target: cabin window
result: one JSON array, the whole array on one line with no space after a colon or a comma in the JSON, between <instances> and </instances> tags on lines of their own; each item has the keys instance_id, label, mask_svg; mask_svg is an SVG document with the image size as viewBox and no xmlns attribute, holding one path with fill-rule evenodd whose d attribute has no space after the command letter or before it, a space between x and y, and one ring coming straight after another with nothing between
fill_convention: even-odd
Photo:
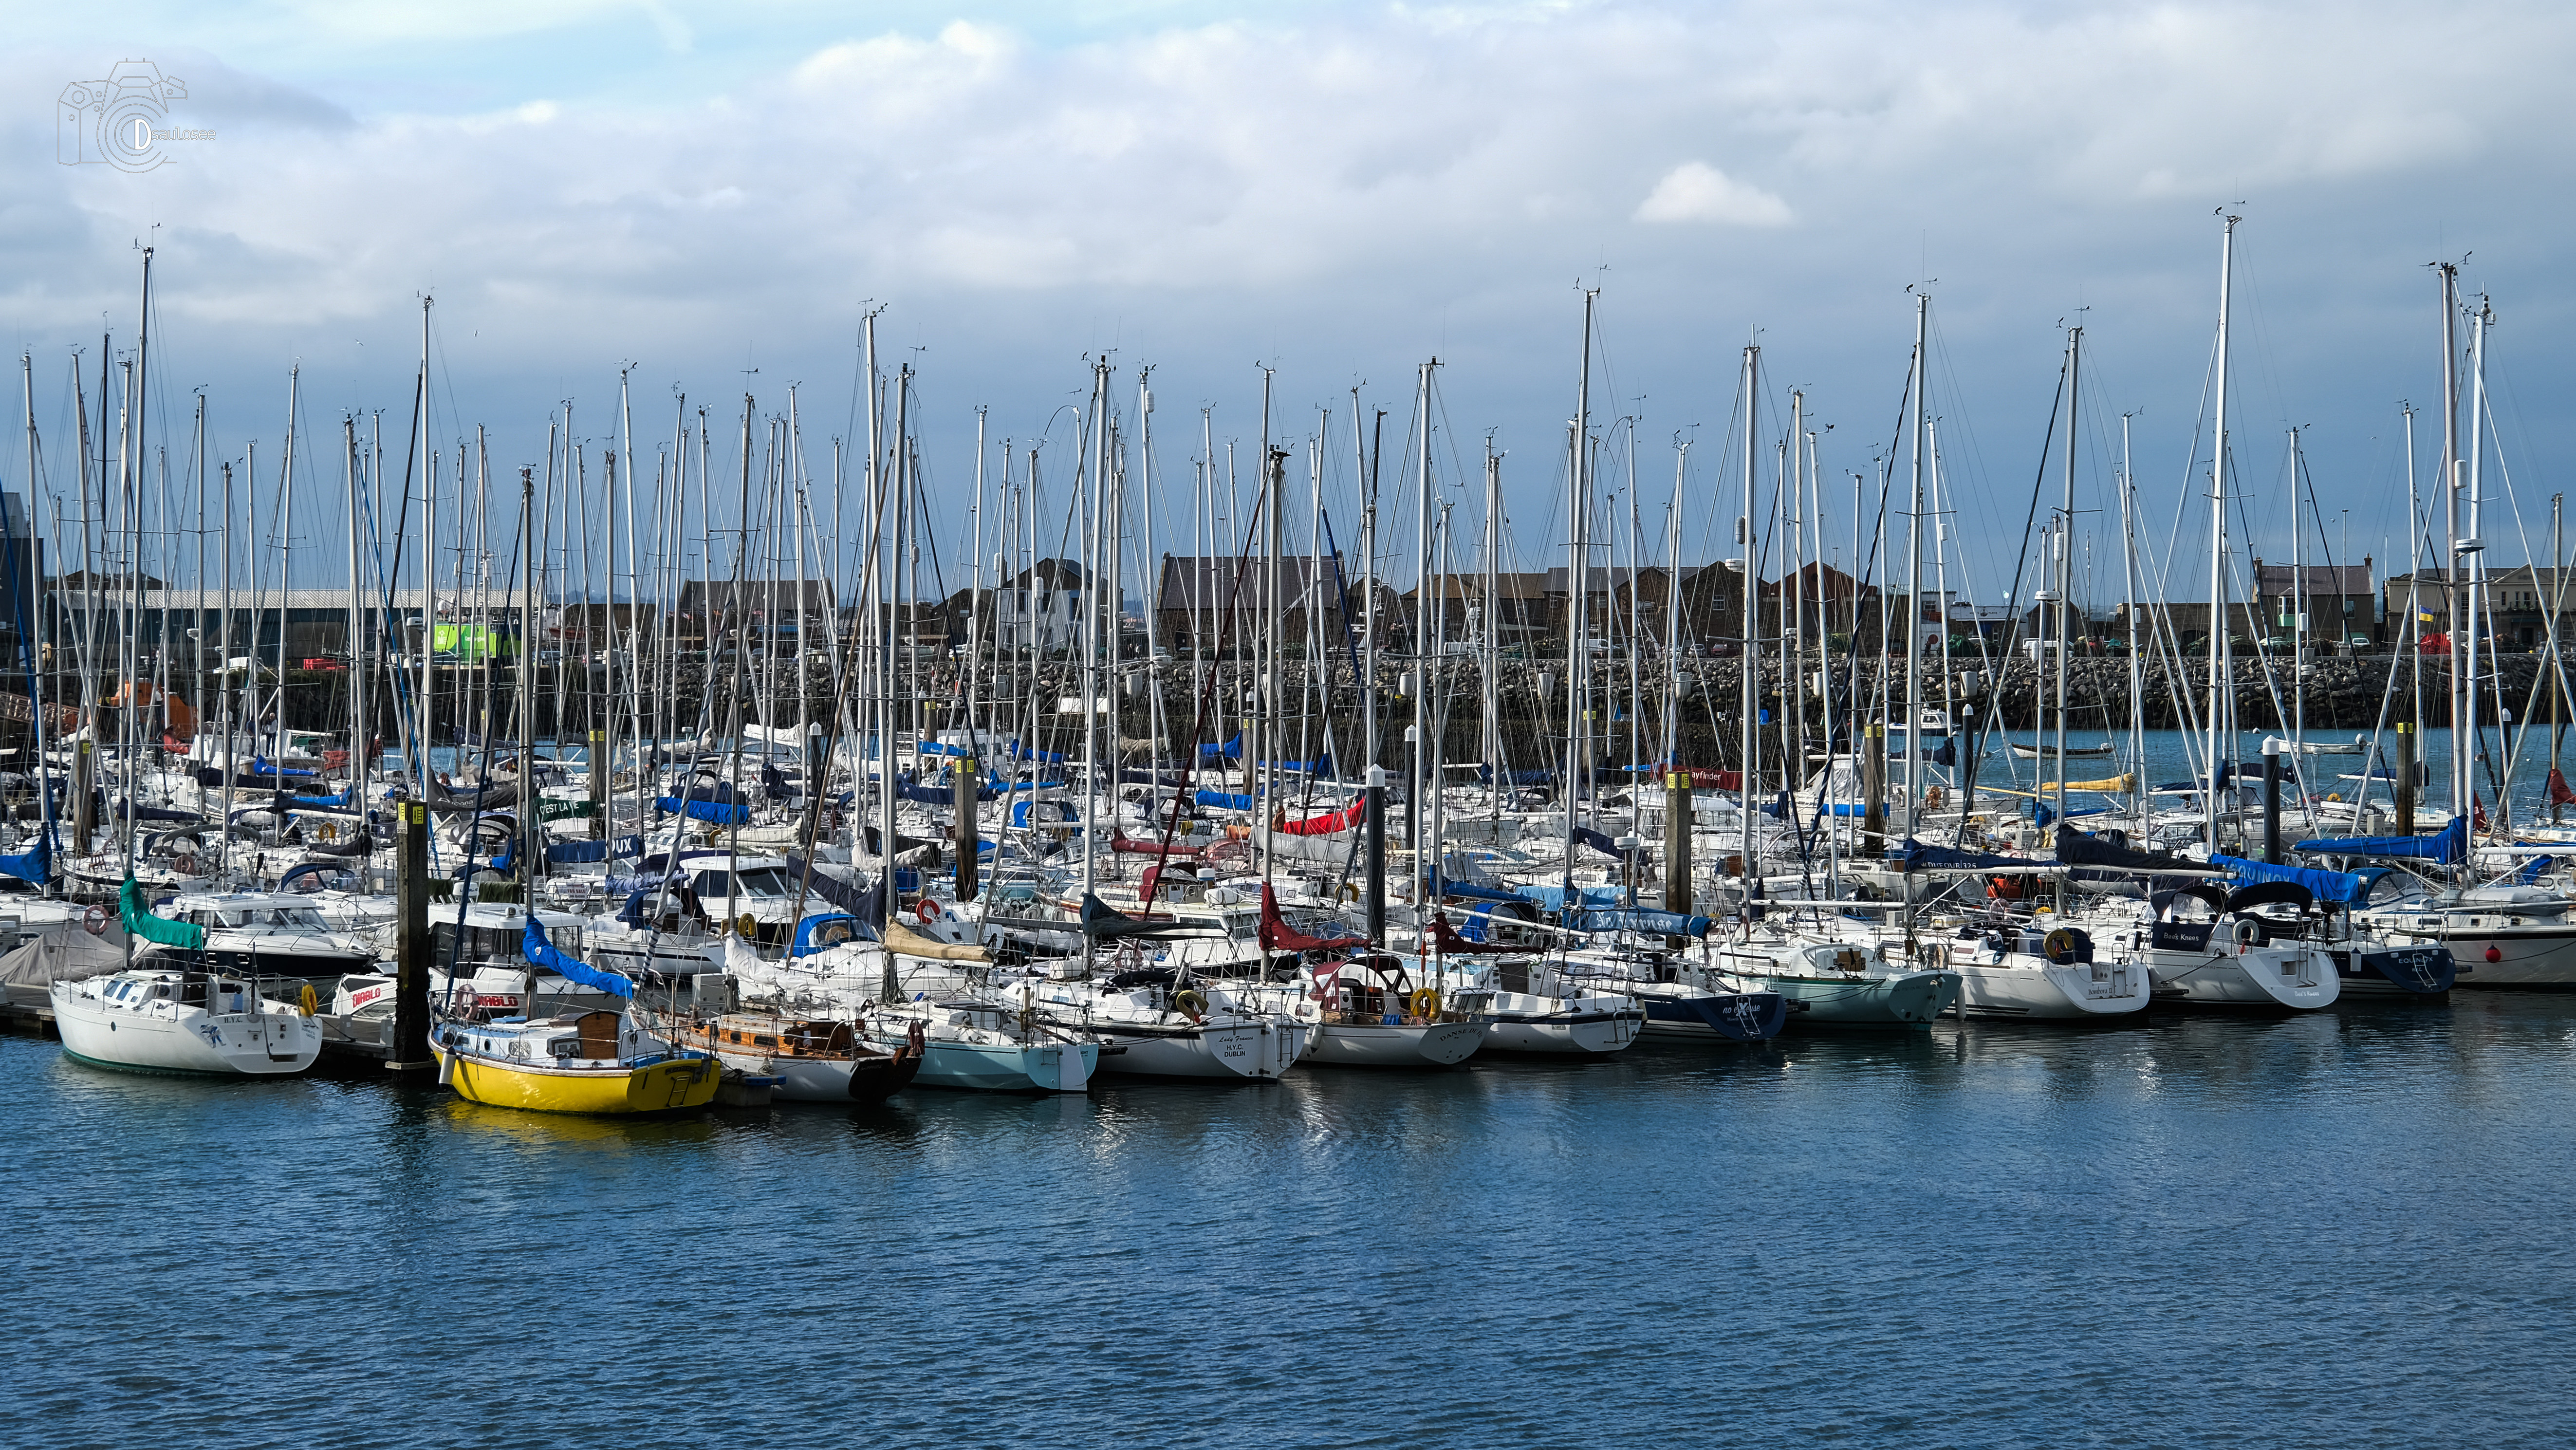
<instances>
[{"instance_id":1,"label":"cabin window","mask_svg":"<svg viewBox=\"0 0 2576 1450\"><path fill-rule=\"evenodd\" d=\"M548 1045L550 1053L557 1058L573 1058L581 1056L580 1041L578 1037L551 1039Z\"/></svg>"},{"instance_id":2,"label":"cabin window","mask_svg":"<svg viewBox=\"0 0 2576 1450\"><path fill-rule=\"evenodd\" d=\"M766 1035L756 1035L753 1040L753 1045L762 1046L777 1046L777 1038Z\"/></svg>"}]
</instances>

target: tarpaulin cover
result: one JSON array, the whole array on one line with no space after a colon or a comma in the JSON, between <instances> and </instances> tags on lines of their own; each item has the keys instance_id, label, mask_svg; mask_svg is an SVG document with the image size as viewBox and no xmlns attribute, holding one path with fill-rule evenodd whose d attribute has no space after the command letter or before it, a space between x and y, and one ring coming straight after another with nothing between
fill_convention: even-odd
<instances>
[{"instance_id":1,"label":"tarpaulin cover","mask_svg":"<svg viewBox=\"0 0 2576 1450\"><path fill-rule=\"evenodd\" d=\"M1904 871L1943 868L2027 870L2040 863L2026 859L1964 850L1923 843L1909 836L1895 858Z\"/></svg>"},{"instance_id":2,"label":"tarpaulin cover","mask_svg":"<svg viewBox=\"0 0 2576 1450\"><path fill-rule=\"evenodd\" d=\"M689 799L684 804L678 797L657 797L657 808L664 814L684 814L690 819L720 824L750 823L752 813L747 805L722 803L701 799Z\"/></svg>"},{"instance_id":3,"label":"tarpaulin cover","mask_svg":"<svg viewBox=\"0 0 2576 1450\"><path fill-rule=\"evenodd\" d=\"M1521 893L1514 890L1443 879L1436 883L1433 895L1447 898L1504 903L1520 903L1529 899Z\"/></svg>"},{"instance_id":4,"label":"tarpaulin cover","mask_svg":"<svg viewBox=\"0 0 2576 1450\"><path fill-rule=\"evenodd\" d=\"M1011 814L1011 824L1013 828L1024 829L1030 827L1037 814L1031 807L1051 808L1056 813L1052 819L1065 822L1075 821L1077 817L1070 803L1061 801L1020 801L1013 804Z\"/></svg>"},{"instance_id":5,"label":"tarpaulin cover","mask_svg":"<svg viewBox=\"0 0 2576 1450\"><path fill-rule=\"evenodd\" d=\"M1621 907L1625 896L1624 888L1612 886L1574 888L1572 907L1577 910L1603 910ZM1568 905L1566 889L1561 886L1531 886L1518 888L1517 896L1549 910L1563 909Z\"/></svg>"},{"instance_id":6,"label":"tarpaulin cover","mask_svg":"<svg viewBox=\"0 0 2576 1450\"><path fill-rule=\"evenodd\" d=\"M1648 909L1615 909L1571 912L1563 923L1569 929L1585 931L1624 931L1671 936L1705 937L1714 926L1712 918Z\"/></svg>"},{"instance_id":7,"label":"tarpaulin cover","mask_svg":"<svg viewBox=\"0 0 2576 1450\"><path fill-rule=\"evenodd\" d=\"M51 852L49 835L39 835L32 849L25 852L0 856L0 873L41 886L47 884L51 878Z\"/></svg>"},{"instance_id":8,"label":"tarpaulin cover","mask_svg":"<svg viewBox=\"0 0 2576 1450\"><path fill-rule=\"evenodd\" d=\"M2211 866L2227 870L2238 880L2253 883L2285 883L2304 887L2315 899L2349 905L2365 898L2367 885L2363 877L2356 874L2275 865L2248 859L2213 853L2209 860Z\"/></svg>"},{"instance_id":9,"label":"tarpaulin cover","mask_svg":"<svg viewBox=\"0 0 2576 1450\"><path fill-rule=\"evenodd\" d=\"M1541 945L1504 944L1488 940L1463 938L1452 926L1445 911L1434 915L1432 933L1435 949L1445 955L1539 953L1548 949Z\"/></svg>"},{"instance_id":10,"label":"tarpaulin cover","mask_svg":"<svg viewBox=\"0 0 2576 1450\"><path fill-rule=\"evenodd\" d=\"M121 923L129 934L159 944L193 951L203 949L207 934L203 927L160 918L149 911L139 881L130 876L122 884L119 894L119 907Z\"/></svg>"},{"instance_id":11,"label":"tarpaulin cover","mask_svg":"<svg viewBox=\"0 0 2576 1450\"><path fill-rule=\"evenodd\" d=\"M2142 871L2190 871L2200 869L2199 863L2165 853L2144 851L2125 846L2079 831L2061 828L2055 835L2055 853L2059 861L2068 865L2103 867Z\"/></svg>"},{"instance_id":12,"label":"tarpaulin cover","mask_svg":"<svg viewBox=\"0 0 2576 1450\"><path fill-rule=\"evenodd\" d=\"M1366 938L1357 936L1319 937L1298 931L1286 922L1277 905L1272 887L1266 883L1262 886L1262 913L1258 932L1260 942L1266 949L1290 952L1353 948L1366 945Z\"/></svg>"},{"instance_id":13,"label":"tarpaulin cover","mask_svg":"<svg viewBox=\"0 0 2576 1450\"><path fill-rule=\"evenodd\" d=\"M1128 916L1109 907L1095 895L1086 894L1081 905L1081 927L1085 935L1098 939L1142 938L1191 933L1198 930L1195 924L1168 918L1148 919Z\"/></svg>"},{"instance_id":14,"label":"tarpaulin cover","mask_svg":"<svg viewBox=\"0 0 2576 1450\"><path fill-rule=\"evenodd\" d=\"M2468 819L2455 816L2443 830L2428 835L2364 837L2322 838L2300 841L2292 848L2301 852L2395 859L2420 859L2454 865L2467 858Z\"/></svg>"},{"instance_id":15,"label":"tarpaulin cover","mask_svg":"<svg viewBox=\"0 0 2576 1450\"><path fill-rule=\"evenodd\" d=\"M607 840L555 842L549 844L546 850L546 861L557 864L603 862L615 857L638 856L643 851L641 835L629 835L612 842Z\"/></svg>"},{"instance_id":16,"label":"tarpaulin cover","mask_svg":"<svg viewBox=\"0 0 2576 1450\"><path fill-rule=\"evenodd\" d=\"M820 898L849 912L861 922L872 924L882 916L881 907L873 917L866 908L872 905L865 890L818 868L809 870L807 861L792 854L786 858L790 875Z\"/></svg>"},{"instance_id":17,"label":"tarpaulin cover","mask_svg":"<svg viewBox=\"0 0 2576 1450\"><path fill-rule=\"evenodd\" d=\"M1278 833L1294 836L1311 836L1336 834L1360 824L1365 817L1366 799L1362 798L1343 809L1299 820L1283 821L1274 828Z\"/></svg>"},{"instance_id":18,"label":"tarpaulin cover","mask_svg":"<svg viewBox=\"0 0 2576 1450\"><path fill-rule=\"evenodd\" d=\"M1604 854L1623 858L1625 854L1611 837L1600 831L1578 826L1573 829L1573 837L1576 842L1589 846Z\"/></svg>"},{"instance_id":19,"label":"tarpaulin cover","mask_svg":"<svg viewBox=\"0 0 2576 1450\"><path fill-rule=\"evenodd\" d=\"M551 972L569 981L624 998L633 998L634 982L623 974L595 967L567 956L552 946L536 915L530 914L523 933L522 949L525 960L540 970Z\"/></svg>"},{"instance_id":20,"label":"tarpaulin cover","mask_svg":"<svg viewBox=\"0 0 2576 1450\"><path fill-rule=\"evenodd\" d=\"M200 822L204 818L196 812L146 805L138 805L129 800L120 800L117 805L117 818L147 821L173 821Z\"/></svg>"}]
</instances>

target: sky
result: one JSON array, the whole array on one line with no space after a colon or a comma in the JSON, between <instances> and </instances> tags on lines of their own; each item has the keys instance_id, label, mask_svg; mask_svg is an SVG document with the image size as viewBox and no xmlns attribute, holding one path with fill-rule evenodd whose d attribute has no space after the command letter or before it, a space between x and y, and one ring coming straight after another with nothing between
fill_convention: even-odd
<instances>
[{"instance_id":1,"label":"sky","mask_svg":"<svg viewBox=\"0 0 2576 1450\"><path fill-rule=\"evenodd\" d=\"M21 6L0 69L18 103L0 116L0 340L31 359L42 494L73 510L71 371L133 347L140 245L153 247L156 307L146 430L182 453L200 388L218 463L252 446L271 494L293 366L306 437L380 414L399 482L425 294L433 296L431 439L488 431L496 477L544 463L548 420L569 402L594 480L628 366L644 472L672 433L675 390L713 418L721 476L745 407L783 417L794 385L806 464L827 492L832 437L856 434L859 319L873 307L884 366L910 365L927 498L947 569L963 571L982 408L989 466L1038 438L1059 531L1094 357L1107 357L1132 439L1139 370L1151 367L1159 550L1182 550L1202 429L1250 481L1265 379L1302 500L1308 438L1324 425L1325 501L1345 545L1357 511L1351 407L1388 412L1382 479L1409 559L1416 370L1437 358L1432 470L1462 555L1482 513L1481 450L1499 449L1514 564L1559 564L1586 290L1598 290L1591 405L1607 508L1660 540L1678 473L1685 556L1725 556L1741 494L1740 354L1760 344L1756 447L1767 475L1794 388L1820 437L1827 552L1848 562L1856 472L1874 528L1878 461L1898 449L1917 293L1926 293L1949 568L1989 600L2009 586L2036 486L2058 499L2063 435L2049 439L2068 325L2085 328L2077 509L2096 599L2120 589L2114 475L2127 416L2139 505L2128 527L2173 598L2206 598L2206 473L2222 213L2237 216L2229 404L2233 480L2256 553L2289 556L2288 429L2298 428L2318 510L2307 552L2403 561L2407 467L2401 406L2417 407L2417 471L2435 467L2444 365L2436 259L2493 309L2486 353L2494 437L2480 456L2493 561L2548 555L2548 502L2571 438L2565 236L2572 165L2557 101L2576 49L2576 11L2546 5L1797 3L807 5L791 1ZM110 76L130 122L135 77L159 75L163 165L128 172L60 99ZM336 467L298 480L297 583L345 578L348 507ZM26 487L24 449L0 449L0 486Z\"/></svg>"}]
</instances>

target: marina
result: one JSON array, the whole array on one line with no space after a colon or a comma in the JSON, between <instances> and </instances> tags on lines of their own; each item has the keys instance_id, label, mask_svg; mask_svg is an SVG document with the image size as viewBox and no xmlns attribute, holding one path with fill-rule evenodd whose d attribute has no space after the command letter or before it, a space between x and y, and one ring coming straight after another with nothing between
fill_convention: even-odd
<instances>
[{"instance_id":1,"label":"marina","mask_svg":"<svg viewBox=\"0 0 2576 1450\"><path fill-rule=\"evenodd\" d=\"M20 1230L1 1449L663 1445L1362 1449L1758 1446L2555 1449L2567 1444L2576 1088L2576 557L2556 462L2576 448L2560 293L2568 17L2515 0L2434 16L2244 0L2028 8L1675 4L743 6L31 8L0 70L53 107L8 129L9 425L0 436L0 1191Z\"/></svg>"}]
</instances>

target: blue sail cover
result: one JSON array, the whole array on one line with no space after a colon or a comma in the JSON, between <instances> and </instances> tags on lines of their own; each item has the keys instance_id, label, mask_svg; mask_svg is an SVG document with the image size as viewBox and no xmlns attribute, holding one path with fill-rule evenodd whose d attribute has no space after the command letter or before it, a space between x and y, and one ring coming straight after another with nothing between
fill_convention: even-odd
<instances>
[{"instance_id":1,"label":"blue sail cover","mask_svg":"<svg viewBox=\"0 0 2576 1450\"><path fill-rule=\"evenodd\" d=\"M546 861L554 864L602 862L618 857L641 856L643 840L640 835L631 835L614 840L550 842L546 849Z\"/></svg>"},{"instance_id":2,"label":"blue sail cover","mask_svg":"<svg viewBox=\"0 0 2576 1450\"><path fill-rule=\"evenodd\" d=\"M1583 910L1569 914L1563 925L1571 929L1585 931L1626 931L1673 936L1705 937L1715 925L1711 918L1649 909Z\"/></svg>"},{"instance_id":3,"label":"blue sail cover","mask_svg":"<svg viewBox=\"0 0 2576 1450\"><path fill-rule=\"evenodd\" d=\"M1577 910L1609 910L1621 907L1626 894L1623 888L1611 886L1574 888L1573 905ZM1550 910L1558 910L1567 907L1567 891L1560 886L1530 886L1517 888L1518 897Z\"/></svg>"},{"instance_id":4,"label":"blue sail cover","mask_svg":"<svg viewBox=\"0 0 2576 1450\"><path fill-rule=\"evenodd\" d=\"M1249 794L1237 794L1204 789L1195 791L1194 801L1195 805L1237 810L1252 810L1255 805L1255 797Z\"/></svg>"},{"instance_id":5,"label":"blue sail cover","mask_svg":"<svg viewBox=\"0 0 2576 1450\"><path fill-rule=\"evenodd\" d=\"M537 918L532 913L527 919L522 942L523 955L526 961L540 970L552 972L569 981L630 999L634 996L634 982L623 974L601 969L568 957L552 946Z\"/></svg>"},{"instance_id":6,"label":"blue sail cover","mask_svg":"<svg viewBox=\"0 0 2576 1450\"><path fill-rule=\"evenodd\" d=\"M1472 883L1444 879L1434 882L1433 895L1438 897L1501 903L1521 903L1527 899L1518 891Z\"/></svg>"},{"instance_id":7,"label":"blue sail cover","mask_svg":"<svg viewBox=\"0 0 2576 1450\"><path fill-rule=\"evenodd\" d=\"M1048 763L1063 763L1068 759L1064 753L1035 750L1017 741L1007 742L1007 753L1022 759L1031 759Z\"/></svg>"},{"instance_id":8,"label":"blue sail cover","mask_svg":"<svg viewBox=\"0 0 2576 1450\"><path fill-rule=\"evenodd\" d=\"M294 768L282 768L274 765L263 756L255 755L249 767L251 774L287 778L316 776L316 771Z\"/></svg>"},{"instance_id":9,"label":"blue sail cover","mask_svg":"<svg viewBox=\"0 0 2576 1450\"><path fill-rule=\"evenodd\" d=\"M50 828L47 832L38 836L31 850L21 853L0 855L0 873L41 886L48 884L52 878Z\"/></svg>"},{"instance_id":10,"label":"blue sail cover","mask_svg":"<svg viewBox=\"0 0 2576 1450\"><path fill-rule=\"evenodd\" d=\"M1509 772L1505 783L1514 786L1542 786L1552 784L1555 778L1552 770L1545 767ZM1490 765L1479 765L1479 782L1489 784L1494 781L1494 773Z\"/></svg>"},{"instance_id":11,"label":"blue sail cover","mask_svg":"<svg viewBox=\"0 0 2576 1450\"><path fill-rule=\"evenodd\" d=\"M1334 774L1333 762L1329 754L1312 760L1280 760L1265 763L1283 772L1329 776Z\"/></svg>"},{"instance_id":12,"label":"blue sail cover","mask_svg":"<svg viewBox=\"0 0 2576 1450\"><path fill-rule=\"evenodd\" d=\"M1243 751L1242 735L1238 734L1223 744L1201 743L1197 748L1201 759L1240 759Z\"/></svg>"},{"instance_id":13,"label":"blue sail cover","mask_svg":"<svg viewBox=\"0 0 2576 1450\"><path fill-rule=\"evenodd\" d=\"M2370 837L2322 838L2300 841L2292 849L2305 853L2330 854L2391 859L2421 859L2443 864L2458 864L2467 858L2468 820L2464 817L2454 817L2442 831L2426 835Z\"/></svg>"},{"instance_id":14,"label":"blue sail cover","mask_svg":"<svg viewBox=\"0 0 2576 1450\"><path fill-rule=\"evenodd\" d=\"M2286 882L2305 887L2317 900L2349 905L2364 899L2368 884L2364 877L2356 874L2274 865L2263 862L2213 853L2208 860L2211 866L2228 870L2235 879L2251 883L2268 882Z\"/></svg>"},{"instance_id":15,"label":"blue sail cover","mask_svg":"<svg viewBox=\"0 0 2576 1450\"><path fill-rule=\"evenodd\" d=\"M684 814L690 819L722 824L750 823L751 809L745 804L731 804L701 799L690 799L685 802L685 812L680 797L657 797L657 808L664 814Z\"/></svg>"},{"instance_id":16,"label":"blue sail cover","mask_svg":"<svg viewBox=\"0 0 2576 1450\"><path fill-rule=\"evenodd\" d=\"M1061 801L1021 801L1012 803L1011 824L1013 828L1026 829L1032 825L1034 813L1031 807L1050 808L1057 813L1053 819L1059 822L1070 822L1079 819L1070 803Z\"/></svg>"},{"instance_id":17,"label":"blue sail cover","mask_svg":"<svg viewBox=\"0 0 2576 1450\"><path fill-rule=\"evenodd\" d=\"M1943 868L1993 869L2026 871L2049 863L2023 858L1968 851L1923 843L1909 836L1896 859L1904 871Z\"/></svg>"}]
</instances>

